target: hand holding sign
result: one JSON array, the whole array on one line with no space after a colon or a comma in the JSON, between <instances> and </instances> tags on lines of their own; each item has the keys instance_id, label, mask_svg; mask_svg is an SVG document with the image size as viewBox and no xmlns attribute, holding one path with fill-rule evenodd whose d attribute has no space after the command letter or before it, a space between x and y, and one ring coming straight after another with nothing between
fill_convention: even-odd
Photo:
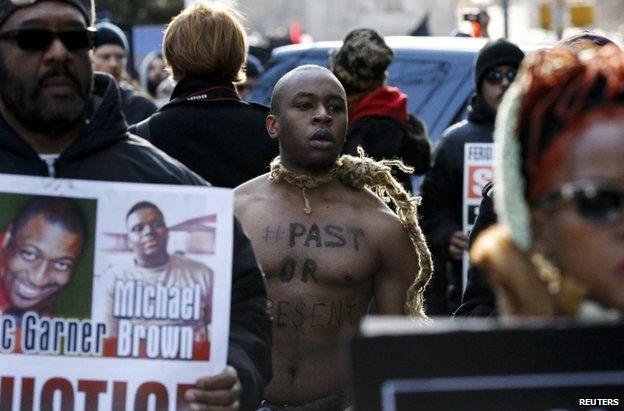
<instances>
[{"instance_id":1,"label":"hand holding sign","mask_svg":"<svg viewBox=\"0 0 624 411\"><path fill-rule=\"evenodd\" d=\"M221 411L230 410L232 411L239 410L242 387L236 369L231 366L227 366L220 374L210 377L204 377L197 380L195 388L188 390L185 396L186 400L190 402L192 410Z\"/></svg>"},{"instance_id":2,"label":"hand holding sign","mask_svg":"<svg viewBox=\"0 0 624 411\"><path fill-rule=\"evenodd\" d=\"M468 249L468 236L464 232L460 231L455 231L452 235L450 239L449 250L450 257L456 260L461 260L463 257L463 252Z\"/></svg>"}]
</instances>

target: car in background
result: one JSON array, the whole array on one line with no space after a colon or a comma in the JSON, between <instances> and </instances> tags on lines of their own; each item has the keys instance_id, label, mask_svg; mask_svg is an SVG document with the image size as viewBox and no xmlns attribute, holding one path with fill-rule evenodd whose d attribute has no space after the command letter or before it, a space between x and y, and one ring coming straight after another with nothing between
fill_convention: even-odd
<instances>
[{"instance_id":1,"label":"car in background","mask_svg":"<svg viewBox=\"0 0 624 411\"><path fill-rule=\"evenodd\" d=\"M402 36L384 38L396 56L388 69L388 84L397 87L408 96L408 110L424 121L427 126L432 143L436 143L446 128L463 117L468 100L474 89L474 85L472 69L475 56L488 39L480 38L436 37L415 37ZM278 79L293 68L306 64L314 64L329 67L328 54L330 50L341 46L341 42L319 42L306 44L284 46L275 49L264 72L254 86L248 100L268 105L273 88Z\"/></svg>"}]
</instances>

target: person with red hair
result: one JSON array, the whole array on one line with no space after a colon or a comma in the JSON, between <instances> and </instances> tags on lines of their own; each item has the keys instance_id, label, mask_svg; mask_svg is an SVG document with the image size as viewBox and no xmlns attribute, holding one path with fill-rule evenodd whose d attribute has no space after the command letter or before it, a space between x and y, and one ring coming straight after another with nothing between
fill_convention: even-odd
<instances>
[{"instance_id":1,"label":"person with red hair","mask_svg":"<svg viewBox=\"0 0 624 411\"><path fill-rule=\"evenodd\" d=\"M523 63L519 77L506 95L500 109L495 131L497 149L495 206L500 223L488 229L478 237L471 251L472 262L487 271L496 295L499 312L502 316L544 316L617 317L624 309L624 161L624 54L615 44L599 48L590 48L580 52L564 47L540 51L532 55Z\"/></svg>"}]
</instances>

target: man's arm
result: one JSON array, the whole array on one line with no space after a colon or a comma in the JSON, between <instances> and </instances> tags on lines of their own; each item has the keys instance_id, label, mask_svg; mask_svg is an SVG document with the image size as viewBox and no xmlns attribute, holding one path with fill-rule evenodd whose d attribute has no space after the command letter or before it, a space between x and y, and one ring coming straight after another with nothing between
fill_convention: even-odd
<instances>
[{"instance_id":1,"label":"man's arm","mask_svg":"<svg viewBox=\"0 0 624 411\"><path fill-rule=\"evenodd\" d=\"M380 315L401 315L405 314L406 293L418 272L419 263L415 248L406 231L399 222L397 218L382 230L383 236L380 240L379 254L381 259L380 268L374 279L374 296Z\"/></svg>"},{"instance_id":2,"label":"man's arm","mask_svg":"<svg viewBox=\"0 0 624 411\"><path fill-rule=\"evenodd\" d=\"M263 274L260 270L250 242L237 219L235 219L232 301L228 363L236 368L242 384L243 395L241 410L247 410L255 406L261 398L264 387L270 380L272 376L271 352L272 334L271 322L267 309L266 288Z\"/></svg>"}]
</instances>

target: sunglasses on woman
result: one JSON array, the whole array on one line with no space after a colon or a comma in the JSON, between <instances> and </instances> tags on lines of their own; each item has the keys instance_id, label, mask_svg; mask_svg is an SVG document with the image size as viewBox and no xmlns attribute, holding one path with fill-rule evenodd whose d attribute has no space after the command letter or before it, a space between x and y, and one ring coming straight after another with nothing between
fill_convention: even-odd
<instances>
[{"instance_id":1,"label":"sunglasses on woman","mask_svg":"<svg viewBox=\"0 0 624 411\"><path fill-rule=\"evenodd\" d=\"M537 203L537 206L543 208L551 208L561 202L572 202L573 205L578 215L587 221L602 225L608 225L616 223L620 221L624 218L624 189L607 183L597 182L582 182L580 183L569 183L563 185L549 194Z\"/></svg>"},{"instance_id":2,"label":"sunglasses on woman","mask_svg":"<svg viewBox=\"0 0 624 411\"><path fill-rule=\"evenodd\" d=\"M496 70L492 70L487 73L484 78L487 82L493 85L497 85L503 82L503 78L507 78L509 82L513 82L517 74L518 70L515 68L511 68L504 71Z\"/></svg>"},{"instance_id":3,"label":"sunglasses on woman","mask_svg":"<svg viewBox=\"0 0 624 411\"><path fill-rule=\"evenodd\" d=\"M76 29L72 30L54 31L46 29L32 28L26 29L19 29L2 32L0 34L0 39L14 41L22 50L35 52L48 50L57 37L68 51L83 51L92 48L97 32L94 28Z\"/></svg>"}]
</instances>

